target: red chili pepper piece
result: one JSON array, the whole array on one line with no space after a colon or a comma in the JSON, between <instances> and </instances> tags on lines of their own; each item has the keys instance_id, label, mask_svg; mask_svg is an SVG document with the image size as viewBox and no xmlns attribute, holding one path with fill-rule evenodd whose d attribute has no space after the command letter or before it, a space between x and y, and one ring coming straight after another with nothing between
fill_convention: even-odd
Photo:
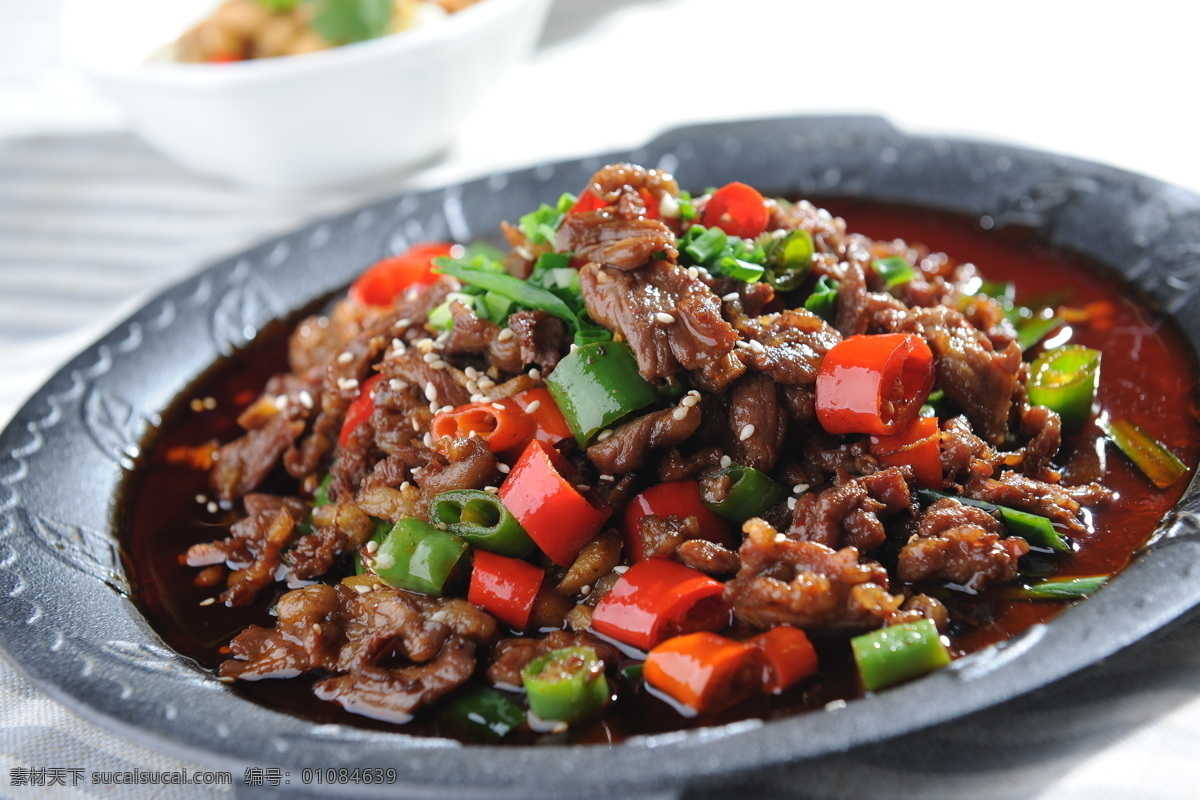
<instances>
[{"instance_id":1,"label":"red chili pepper piece","mask_svg":"<svg viewBox=\"0 0 1200 800\"><path fill-rule=\"evenodd\" d=\"M564 475L570 474L571 468L558 452L544 442L533 440L528 445L500 487L499 495L503 503L544 553L561 566L570 566L583 547L596 535L611 512L609 508L590 497L591 493L581 494Z\"/></svg>"},{"instance_id":2,"label":"red chili pepper piece","mask_svg":"<svg viewBox=\"0 0 1200 800\"><path fill-rule=\"evenodd\" d=\"M594 631L646 651L673 635L703 630L719 630L729 623L729 610L722 598L723 584L700 572L669 559L651 559L637 563L630 567L596 605L592 622Z\"/></svg>"},{"instance_id":3,"label":"red chili pepper piece","mask_svg":"<svg viewBox=\"0 0 1200 800\"><path fill-rule=\"evenodd\" d=\"M756 648L763 654L763 689L777 694L817 672L818 660L816 652L804 631L789 625L779 625L764 633L751 638L745 643Z\"/></svg>"},{"instance_id":4,"label":"red chili pepper piece","mask_svg":"<svg viewBox=\"0 0 1200 800\"><path fill-rule=\"evenodd\" d=\"M573 437L571 430L549 391L545 388L540 387L521 392L513 396L512 400L531 417L535 426L533 438L551 445Z\"/></svg>"},{"instance_id":5,"label":"red chili pepper piece","mask_svg":"<svg viewBox=\"0 0 1200 800\"><path fill-rule=\"evenodd\" d=\"M369 418L375 409L375 405L372 393L374 388L382 376L377 374L362 383L358 394L348 408L338 440L340 446L345 448L353 431Z\"/></svg>"},{"instance_id":6,"label":"red chili pepper piece","mask_svg":"<svg viewBox=\"0 0 1200 800\"><path fill-rule=\"evenodd\" d=\"M848 337L833 347L825 356L818 375L816 387L816 409L819 422L826 431L836 434L861 434L891 435L906 429L917 416L934 383L933 354L922 337L909 334L880 334Z\"/></svg>"},{"instance_id":7,"label":"red chili pepper piece","mask_svg":"<svg viewBox=\"0 0 1200 800\"><path fill-rule=\"evenodd\" d=\"M514 399L506 398L498 401L470 403L450 410L437 413L430 422L430 433L434 440L446 437L467 437L474 434L484 441L492 453L500 453L526 443L534 436L535 426L533 418L524 411Z\"/></svg>"},{"instance_id":8,"label":"red chili pepper piece","mask_svg":"<svg viewBox=\"0 0 1200 800\"><path fill-rule=\"evenodd\" d=\"M761 690L763 668L763 652L759 649L710 632L699 632L667 639L648 653L643 674L648 684L699 714L706 714L719 711Z\"/></svg>"},{"instance_id":9,"label":"red chili pepper piece","mask_svg":"<svg viewBox=\"0 0 1200 800\"><path fill-rule=\"evenodd\" d=\"M467 598L469 602L480 607L514 629L523 631L526 627L535 601L545 575L544 570L523 560L502 556L477 548L474 551L474 564Z\"/></svg>"},{"instance_id":10,"label":"red chili pepper piece","mask_svg":"<svg viewBox=\"0 0 1200 800\"><path fill-rule=\"evenodd\" d=\"M901 433L890 436L871 436L870 451L882 465L889 466L909 466L913 469L917 484L924 488L938 489L942 487L943 476L940 447L940 432L937 417L919 417Z\"/></svg>"},{"instance_id":11,"label":"red chili pepper piece","mask_svg":"<svg viewBox=\"0 0 1200 800\"><path fill-rule=\"evenodd\" d=\"M571 208L568 213L575 214L598 210L606 207L611 204L599 196L589 187L583 191L576 202Z\"/></svg>"},{"instance_id":12,"label":"red chili pepper piece","mask_svg":"<svg viewBox=\"0 0 1200 800\"><path fill-rule=\"evenodd\" d=\"M453 245L448 243L422 243L413 245L403 254L383 259L366 269L350 287L348 295L351 300L363 305L378 306L388 306L411 285L427 286L435 282L439 276L432 272L433 259L449 255Z\"/></svg>"},{"instance_id":13,"label":"red chili pepper piece","mask_svg":"<svg viewBox=\"0 0 1200 800\"><path fill-rule=\"evenodd\" d=\"M694 479L661 483L653 486L633 497L626 506L623 516L623 533L625 540L625 551L633 562L644 560L638 522L643 516L654 514L660 518L670 516L683 517L694 516L698 521L700 538L727 546L733 546L733 538L727 521L702 504L699 485Z\"/></svg>"},{"instance_id":14,"label":"red chili pepper piece","mask_svg":"<svg viewBox=\"0 0 1200 800\"><path fill-rule=\"evenodd\" d=\"M739 182L733 182L718 189L709 199L702 218L702 224L706 227L718 227L730 235L746 238L756 237L764 232L769 221L769 215L763 195L754 188Z\"/></svg>"}]
</instances>

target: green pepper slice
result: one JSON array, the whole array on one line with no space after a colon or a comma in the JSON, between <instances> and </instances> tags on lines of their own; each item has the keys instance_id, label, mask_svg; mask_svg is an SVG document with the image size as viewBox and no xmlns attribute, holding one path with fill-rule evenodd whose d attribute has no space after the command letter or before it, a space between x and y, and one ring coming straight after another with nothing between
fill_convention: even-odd
<instances>
[{"instance_id":1,"label":"green pepper slice","mask_svg":"<svg viewBox=\"0 0 1200 800\"><path fill-rule=\"evenodd\" d=\"M599 432L632 413L661 400L663 396L659 389L639 375L636 359L630 346L623 342L600 342L581 346L561 360L546 380L547 387L581 447L587 447Z\"/></svg>"},{"instance_id":2,"label":"green pepper slice","mask_svg":"<svg viewBox=\"0 0 1200 800\"><path fill-rule=\"evenodd\" d=\"M535 549L536 544L495 493L477 490L456 490L442 493L433 498L430 507L430 520L436 526L445 525L448 532L458 536L475 546L498 554L516 558L523 558Z\"/></svg>"},{"instance_id":3,"label":"green pepper slice","mask_svg":"<svg viewBox=\"0 0 1200 800\"><path fill-rule=\"evenodd\" d=\"M767 281L778 291L792 291L798 288L810 273L815 249L811 234L804 230L794 230L781 237L765 235L758 240L766 253L765 272Z\"/></svg>"},{"instance_id":4,"label":"green pepper slice","mask_svg":"<svg viewBox=\"0 0 1200 800\"><path fill-rule=\"evenodd\" d=\"M451 700L443 709L439 720L440 724L453 731L484 743L497 743L527 720L525 712L515 703L500 692L489 687L478 687Z\"/></svg>"},{"instance_id":5,"label":"green pepper slice","mask_svg":"<svg viewBox=\"0 0 1200 800\"><path fill-rule=\"evenodd\" d=\"M923 619L915 622L887 627L851 639L851 646L864 689L874 691L911 679L943 667L952 661L932 621Z\"/></svg>"},{"instance_id":6,"label":"green pepper slice","mask_svg":"<svg viewBox=\"0 0 1200 800\"><path fill-rule=\"evenodd\" d=\"M461 538L416 519L406 518L396 523L373 555L374 571L382 581L390 586L429 595L442 595L448 584L451 584L470 546Z\"/></svg>"},{"instance_id":7,"label":"green pepper slice","mask_svg":"<svg viewBox=\"0 0 1200 800\"><path fill-rule=\"evenodd\" d=\"M382 545L388 534L393 527L393 523L386 519L371 517L375 526L375 530L371 538L377 545ZM355 557L355 574L363 574L366 570L361 558Z\"/></svg>"},{"instance_id":8,"label":"green pepper slice","mask_svg":"<svg viewBox=\"0 0 1200 800\"><path fill-rule=\"evenodd\" d=\"M786 497L788 492L783 486L761 471L751 467L734 464L700 480L702 501L706 507L725 518L738 523L760 515ZM727 489L722 498L720 489L727 485Z\"/></svg>"},{"instance_id":9,"label":"green pepper slice","mask_svg":"<svg viewBox=\"0 0 1200 800\"><path fill-rule=\"evenodd\" d=\"M952 498L963 504L983 509L999 519L1011 535L1020 536L1033 545L1049 548L1058 552L1071 552L1071 546L1053 526L1052 522L1047 518L1027 512L967 497L930 489L919 489L916 494L924 503L931 503L943 498Z\"/></svg>"},{"instance_id":10,"label":"green pepper slice","mask_svg":"<svg viewBox=\"0 0 1200 800\"><path fill-rule=\"evenodd\" d=\"M1078 429L1090 418L1096 391L1099 383L1101 355L1100 351L1076 345L1066 345L1043 352L1032 364L1027 389L1030 404L1049 407L1060 416L1064 429Z\"/></svg>"},{"instance_id":11,"label":"green pepper slice","mask_svg":"<svg viewBox=\"0 0 1200 800\"><path fill-rule=\"evenodd\" d=\"M1085 598L1095 593L1112 576L1106 575L1043 580L1024 587L1011 589L1011 594L1021 599L1040 600L1068 600ZM1010 592L1004 592L1007 596Z\"/></svg>"},{"instance_id":12,"label":"green pepper slice","mask_svg":"<svg viewBox=\"0 0 1200 800\"><path fill-rule=\"evenodd\" d=\"M1100 428L1133 463L1148 478L1160 489L1166 489L1188 472L1187 466L1160 442L1130 420L1122 419L1114 421L1103 418L1099 421Z\"/></svg>"},{"instance_id":13,"label":"green pepper slice","mask_svg":"<svg viewBox=\"0 0 1200 800\"><path fill-rule=\"evenodd\" d=\"M836 312L836 302L840 285L838 281L826 275L822 275L818 279L812 293L805 301L804 308L828 322L832 320Z\"/></svg>"},{"instance_id":14,"label":"green pepper slice","mask_svg":"<svg viewBox=\"0 0 1200 800\"><path fill-rule=\"evenodd\" d=\"M533 660L521 670L521 675L531 710L543 720L561 721L570 724L580 722L594 716L610 702L611 695L604 673L604 663L598 658L594 649L589 647L569 647L555 650Z\"/></svg>"}]
</instances>

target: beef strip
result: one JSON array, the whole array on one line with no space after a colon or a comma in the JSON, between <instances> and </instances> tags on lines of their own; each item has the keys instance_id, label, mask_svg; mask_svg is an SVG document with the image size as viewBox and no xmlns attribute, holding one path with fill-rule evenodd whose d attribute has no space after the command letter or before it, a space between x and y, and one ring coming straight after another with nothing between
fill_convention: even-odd
<instances>
[{"instance_id":1,"label":"beef strip","mask_svg":"<svg viewBox=\"0 0 1200 800\"><path fill-rule=\"evenodd\" d=\"M800 308L788 310L758 318L743 318L735 320L735 326L744 339L751 343L739 352L740 359L752 370L767 374L778 383L793 386L814 387L824 355L842 339L837 331L813 313Z\"/></svg>"},{"instance_id":2,"label":"beef strip","mask_svg":"<svg viewBox=\"0 0 1200 800\"><path fill-rule=\"evenodd\" d=\"M886 531L880 516L894 515L908 509L912 501L904 469L892 467L868 476L852 479L819 493L809 492L801 495L796 503L788 536L794 539L816 542L832 548L851 546L862 552L871 552L886 541Z\"/></svg>"},{"instance_id":3,"label":"beef strip","mask_svg":"<svg viewBox=\"0 0 1200 800\"><path fill-rule=\"evenodd\" d=\"M678 445L694 434L701 425L702 415L698 407L681 405L674 408L642 415L613 429L613 434L587 448L587 456L601 473L612 475L621 475L638 469L646 464L649 454L655 449Z\"/></svg>"},{"instance_id":4,"label":"beef strip","mask_svg":"<svg viewBox=\"0 0 1200 800\"><path fill-rule=\"evenodd\" d=\"M857 550L852 547L836 550L814 542L790 540L762 520L751 519L743 526L747 536L739 551L741 566L736 576L725 584L724 598L730 604L737 619L750 626L764 629L779 624L789 624L811 631L830 634L866 630L881 627L900 607L904 598L887 592L887 571L875 562L860 563Z\"/></svg>"},{"instance_id":5,"label":"beef strip","mask_svg":"<svg viewBox=\"0 0 1200 800\"><path fill-rule=\"evenodd\" d=\"M275 414L260 427L221 447L214 456L215 462L210 474L210 483L223 501L236 499L260 486L277 464L280 457L304 430L304 422L297 420L290 420L283 414Z\"/></svg>"},{"instance_id":6,"label":"beef strip","mask_svg":"<svg viewBox=\"0 0 1200 800\"><path fill-rule=\"evenodd\" d=\"M727 449L736 463L766 472L773 468L785 443L788 427L788 415L779 402L775 381L766 374L752 373L744 376L735 383L729 394L729 405Z\"/></svg>"},{"instance_id":7,"label":"beef strip","mask_svg":"<svg viewBox=\"0 0 1200 800\"><path fill-rule=\"evenodd\" d=\"M721 392L746 369L733 351L739 335L722 317L720 302L705 283L670 261L655 261L643 267L629 272L604 268L592 262L580 271L581 288L589 316L627 340L635 354L641 376L654 383L674 378L679 368L691 371L694 383L710 391Z\"/></svg>"},{"instance_id":8,"label":"beef strip","mask_svg":"<svg viewBox=\"0 0 1200 800\"><path fill-rule=\"evenodd\" d=\"M1020 537L1001 538L1004 528L998 521L982 509L964 505L947 497L932 504L922 516L918 535L910 539L901 550L898 562L898 572L901 579L912 584L937 580L954 582L971 591L981 591L989 586L1009 582L1017 577L1019 558L1029 552L1029 545Z\"/></svg>"}]
</instances>

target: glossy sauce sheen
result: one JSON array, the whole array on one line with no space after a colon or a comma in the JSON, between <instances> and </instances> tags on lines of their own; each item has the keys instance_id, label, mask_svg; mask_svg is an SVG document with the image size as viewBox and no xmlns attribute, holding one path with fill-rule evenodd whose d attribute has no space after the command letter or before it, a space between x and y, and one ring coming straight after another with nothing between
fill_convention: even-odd
<instances>
[{"instance_id":1,"label":"glossy sauce sheen","mask_svg":"<svg viewBox=\"0 0 1200 800\"><path fill-rule=\"evenodd\" d=\"M192 467L169 463L167 453L173 448L237 437L236 414L257 396L268 376L286 369L286 338L292 325L280 323L261 334L261 344L218 365L179 400L150 449L146 462L129 480L119 520L137 604L169 645L211 671L223 660L226 643L249 624L273 625L269 610L279 595L265 594L254 606L233 609L199 603L222 589L193 586L198 570L180 565L179 556L192 544L222 538L241 512L235 508L209 513L207 475ZM1193 357L1174 327L1136 302L1126 287L1103 271L1064 254L1038 249L1023 231L984 232L973 221L926 211L844 201L819 204L846 218L850 229L878 239L901 238L976 264L987 279L1016 281L1018 300L1068 289L1067 304L1076 308L1098 301L1113 305L1112 325L1106 331L1078 327L1070 341L1103 350L1099 405L1112 419L1131 418L1193 467L1200 453L1196 406L1197 371ZM1104 444L1093 424L1067 438L1058 459L1069 483L1097 479L1120 494L1116 502L1095 514L1092 530L1079 553L1058 559L1057 577L1111 573L1123 567L1182 494L1192 473L1163 493L1157 490L1111 445ZM555 737L523 731L507 737L506 742L614 742L633 735L729 722L744 718L774 718L861 695L847 640L817 641L820 675L780 695L756 697L718 715L688 719L642 688L632 692L625 687L601 721ZM952 611L951 648L956 657L1011 636L1060 612L1066 605L1058 602L1001 601L957 594L945 601ZM421 735L454 735L439 728L436 706L400 727L345 712L337 704L316 700L310 691L316 677L236 683L230 688L255 701L318 722L332 722ZM290 492L294 487L279 473L262 490ZM215 398L216 410L195 412L188 406L194 398Z\"/></svg>"}]
</instances>

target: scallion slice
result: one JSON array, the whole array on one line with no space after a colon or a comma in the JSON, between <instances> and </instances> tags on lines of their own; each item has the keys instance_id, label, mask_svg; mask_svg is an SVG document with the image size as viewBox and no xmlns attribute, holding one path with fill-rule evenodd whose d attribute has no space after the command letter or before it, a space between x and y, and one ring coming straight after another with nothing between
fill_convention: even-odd
<instances>
[{"instance_id":1,"label":"scallion slice","mask_svg":"<svg viewBox=\"0 0 1200 800\"><path fill-rule=\"evenodd\" d=\"M1098 422L1099 426L1104 433L1144 475L1160 489L1166 489L1188 472L1187 466L1160 442L1130 420L1124 419L1112 421L1103 416Z\"/></svg>"}]
</instances>

